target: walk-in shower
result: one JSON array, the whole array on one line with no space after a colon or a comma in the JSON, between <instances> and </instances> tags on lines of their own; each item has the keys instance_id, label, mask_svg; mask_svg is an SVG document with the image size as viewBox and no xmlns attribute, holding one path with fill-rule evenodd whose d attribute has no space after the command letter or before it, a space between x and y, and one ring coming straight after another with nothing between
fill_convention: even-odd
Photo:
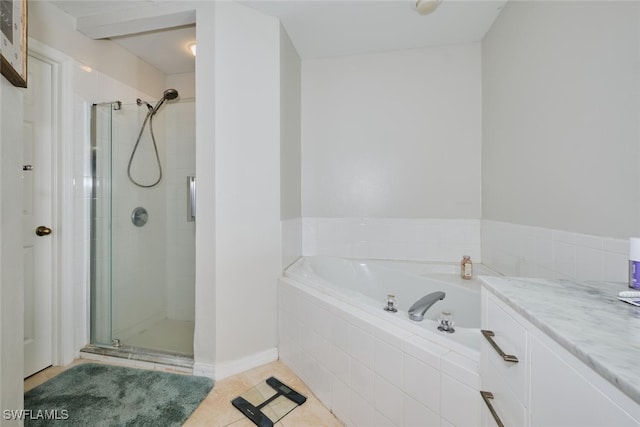
<instances>
[{"instance_id":1,"label":"walk-in shower","mask_svg":"<svg viewBox=\"0 0 640 427\"><path fill-rule=\"evenodd\" d=\"M150 103L139 99L132 103L119 102L96 104L91 107L92 175L91 232L91 346L131 354L148 354L188 358L193 356L193 334L195 310L195 225L193 218L195 162L195 99L181 99L175 89L168 89L156 103Z\"/></svg>"}]
</instances>

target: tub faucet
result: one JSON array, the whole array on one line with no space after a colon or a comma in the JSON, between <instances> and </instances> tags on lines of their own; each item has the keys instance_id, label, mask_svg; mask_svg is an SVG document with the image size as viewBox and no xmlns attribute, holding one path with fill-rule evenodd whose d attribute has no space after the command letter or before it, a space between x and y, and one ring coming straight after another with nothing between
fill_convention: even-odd
<instances>
[{"instance_id":1,"label":"tub faucet","mask_svg":"<svg viewBox=\"0 0 640 427\"><path fill-rule=\"evenodd\" d=\"M437 291L429 294L421 298L411 306L408 312L410 319L414 321L422 321L424 317L425 312L434 304L438 301L445 299L446 293L441 291Z\"/></svg>"}]
</instances>

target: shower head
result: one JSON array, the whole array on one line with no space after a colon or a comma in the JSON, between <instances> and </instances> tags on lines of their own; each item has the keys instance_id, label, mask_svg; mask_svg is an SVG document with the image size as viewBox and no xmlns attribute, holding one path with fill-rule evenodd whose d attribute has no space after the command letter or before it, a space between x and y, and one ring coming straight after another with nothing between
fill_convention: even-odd
<instances>
[{"instance_id":1,"label":"shower head","mask_svg":"<svg viewBox=\"0 0 640 427\"><path fill-rule=\"evenodd\" d=\"M171 88L164 91L163 96L153 108L151 111L151 114L154 115L165 101L168 101L176 99L179 95L177 90Z\"/></svg>"},{"instance_id":2,"label":"shower head","mask_svg":"<svg viewBox=\"0 0 640 427\"><path fill-rule=\"evenodd\" d=\"M177 90L172 88L165 90L163 96L166 100L173 100L177 98L178 96L179 95Z\"/></svg>"}]
</instances>

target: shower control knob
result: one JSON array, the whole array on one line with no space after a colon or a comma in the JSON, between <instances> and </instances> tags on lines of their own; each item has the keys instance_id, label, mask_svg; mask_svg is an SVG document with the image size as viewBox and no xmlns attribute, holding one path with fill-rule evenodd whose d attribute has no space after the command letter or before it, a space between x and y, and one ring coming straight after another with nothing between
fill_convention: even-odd
<instances>
[{"instance_id":1,"label":"shower control knob","mask_svg":"<svg viewBox=\"0 0 640 427\"><path fill-rule=\"evenodd\" d=\"M49 235L52 233L52 229L45 226L38 226L35 231L36 235L40 236L44 236Z\"/></svg>"},{"instance_id":2,"label":"shower control knob","mask_svg":"<svg viewBox=\"0 0 640 427\"><path fill-rule=\"evenodd\" d=\"M137 227L141 227L143 226L147 223L149 215L148 214L147 210L143 207L138 207L133 210L133 211L131 215L131 220L133 224Z\"/></svg>"}]
</instances>

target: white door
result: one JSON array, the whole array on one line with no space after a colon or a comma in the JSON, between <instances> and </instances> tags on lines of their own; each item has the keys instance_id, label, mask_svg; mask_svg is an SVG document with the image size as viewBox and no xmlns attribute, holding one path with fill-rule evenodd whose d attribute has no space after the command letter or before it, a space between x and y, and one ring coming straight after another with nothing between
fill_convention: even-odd
<instances>
[{"instance_id":1,"label":"white door","mask_svg":"<svg viewBox=\"0 0 640 427\"><path fill-rule=\"evenodd\" d=\"M28 85L24 98L23 177L23 241L24 263L24 377L28 376L52 365L53 341L53 243L55 230L51 231L53 216L53 171L52 167L53 139L52 80L53 72L52 65L28 55Z\"/></svg>"}]
</instances>

